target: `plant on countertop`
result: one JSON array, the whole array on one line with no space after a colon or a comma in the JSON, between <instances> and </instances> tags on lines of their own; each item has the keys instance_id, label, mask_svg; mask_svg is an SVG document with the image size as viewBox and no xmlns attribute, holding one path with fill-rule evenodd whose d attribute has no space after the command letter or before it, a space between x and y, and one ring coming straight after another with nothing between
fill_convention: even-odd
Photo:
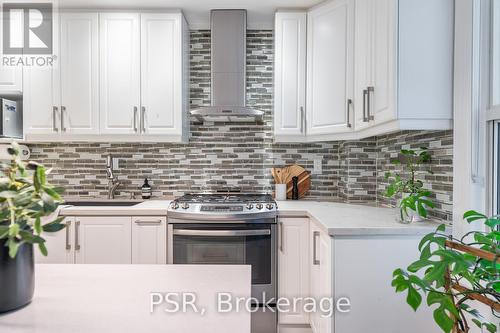
<instances>
[{"instance_id":1,"label":"plant on countertop","mask_svg":"<svg viewBox=\"0 0 500 333\"><path fill-rule=\"evenodd\" d=\"M24 244L37 244L42 254L47 255L45 241L41 236L43 232L57 232L66 226L61 223L64 218L57 218L42 224L42 218L50 215L55 212L59 204L63 201L60 195L63 191L47 183L46 176L51 170L46 170L44 166L34 162L22 162L19 156L20 148L15 142L8 152L12 158L10 164L3 164L0 173L0 240L5 240L5 245L9 250L9 257L15 258L20 246Z\"/></svg>"},{"instance_id":2,"label":"plant on countertop","mask_svg":"<svg viewBox=\"0 0 500 333\"><path fill-rule=\"evenodd\" d=\"M474 305L480 302L491 308L493 318L500 318L500 233L497 228L500 224L500 216L488 217L475 211L469 211L464 214L464 219L469 223L476 221L482 221L492 231L488 232L473 231L466 234L460 239L455 239L445 234L445 225L439 226L436 231L423 237L418 247L420 254L420 259L408 266L407 270L398 269L394 271L392 285L397 292L407 291L406 302L416 311L422 303L422 298L426 297L427 306L437 305L433 312L434 320L443 332L470 332L469 319L478 327L491 333L498 332L497 324L486 321ZM466 243L466 239L473 240Z\"/></svg>"},{"instance_id":3,"label":"plant on countertop","mask_svg":"<svg viewBox=\"0 0 500 333\"><path fill-rule=\"evenodd\" d=\"M430 190L424 188L423 181L417 179L417 172L421 169L422 165L427 164L431 161L431 156L425 147L422 147L418 150L402 150L398 159L390 162L395 165L403 165L403 172L406 171L406 175L402 173L396 173L386 172L385 177L389 182L385 195L391 199L401 194L401 199L399 204L401 221L407 221L409 218L411 223L412 216L409 211L413 211L417 213L419 217L427 218L428 214L428 208L434 208L436 204L428 198L433 194ZM428 168L426 172L430 174L434 173Z\"/></svg>"}]
</instances>

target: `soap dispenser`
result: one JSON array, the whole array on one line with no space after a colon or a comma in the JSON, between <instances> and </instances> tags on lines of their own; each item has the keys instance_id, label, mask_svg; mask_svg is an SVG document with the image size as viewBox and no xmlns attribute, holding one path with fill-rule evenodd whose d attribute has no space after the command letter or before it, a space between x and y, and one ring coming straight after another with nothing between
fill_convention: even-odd
<instances>
[{"instance_id":1,"label":"soap dispenser","mask_svg":"<svg viewBox=\"0 0 500 333\"><path fill-rule=\"evenodd\" d=\"M144 199L150 199L152 195L152 188L149 183L147 178L145 178L144 183L141 188L141 192L143 200Z\"/></svg>"}]
</instances>

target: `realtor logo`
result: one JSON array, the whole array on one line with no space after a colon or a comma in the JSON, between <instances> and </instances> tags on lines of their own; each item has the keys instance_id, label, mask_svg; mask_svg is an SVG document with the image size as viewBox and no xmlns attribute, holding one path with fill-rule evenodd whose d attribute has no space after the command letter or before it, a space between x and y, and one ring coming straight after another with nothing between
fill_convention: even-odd
<instances>
[{"instance_id":1,"label":"realtor logo","mask_svg":"<svg viewBox=\"0 0 500 333\"><path fill-rule=\"evenodd\" d=\"M52 54L53 48L53 3L3 3L2 22L3 20L3 55L23 55L32 54L43 55Z\"/></svg>"}]
</instances>

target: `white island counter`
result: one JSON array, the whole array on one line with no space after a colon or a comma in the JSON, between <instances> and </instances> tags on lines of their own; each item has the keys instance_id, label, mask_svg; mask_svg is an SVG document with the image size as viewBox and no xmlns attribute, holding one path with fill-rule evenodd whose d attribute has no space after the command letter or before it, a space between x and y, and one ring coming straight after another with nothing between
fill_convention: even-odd
<instances>
[{"instance_id":1,"label":"white island counter","mask_svg":"<svg viewBox=\"0 0 500 333\"><path fill-rule=\"evenodd\" d=\"M178 333L205 332L250 333L250 313L245 311L226 313L217 313L217 292L226 292L234 295L249 298L251 291L251 273L250 266L227 266L205 265L190 266L178 265L36 265L36 278L35 295L31 304L15 312L0 315L0 332L19 333L79 333L102 332L112 333L133 332L174 332ZM164 294L168 292L194 293L197 297L195 304L200 313L196 313L190 306L187 312L169 313L165 312L167 305L163 303L153 306L155 311L151 312L151 296L156 303L160 299L155 293Z\"/></svg>"}]
</instances>

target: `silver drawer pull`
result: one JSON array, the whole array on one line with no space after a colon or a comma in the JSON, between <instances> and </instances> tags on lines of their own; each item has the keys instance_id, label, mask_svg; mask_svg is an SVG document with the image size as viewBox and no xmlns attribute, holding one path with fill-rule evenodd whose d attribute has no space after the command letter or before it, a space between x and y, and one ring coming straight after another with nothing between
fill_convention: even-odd
<instances>
[{"instance_id":1,"label":"silver drawer pull","mask_svg":"<svg viewBox=\"0 0 500 333\"><path fill-rule=\"evenodd\" d=\"M207 236L220 237L255 236L259 236L270 235L271 233L270 229L252 230L203 230L181 229L176 229L173 231L173 235L184 236Z\"/></svg>"},{"instance_id":2,"label":"silver drawer pull","mask_svg":"<svg viewBox=\"0 0 500 333\"><path fill-rule=\"evenodd\" d=\"M350 121L350 113L351 107L353 103L352 99L348 99L347 102L347 126L348 128L352 128L352 125Z\"/></svg>"},{"instance_id":3,"label":"silver drawer pull","mask_svg":"<svg viewBox=\"0 0 500 333\"><path fill-rule=\"evenodd\" d=\"M53 130L54 132L58 132L58 129L56 123L57 119L56 119L58 111L58 107L57 106L53 106Z\"/></svg>"},{"instance_id":4,"label":"silver drawer pull","mask_svg":"<svg viewBox=\"0 0 500 333\"><path fill-rule=\"evenodd\" d=\"M136 220L134 223L138 225L161 225L162 221L163 220Z\"/></svg>"},{"instance_id":5,"label":"silver drawer pull","mask_svg":"<svg viewBox=\"0 0 500 333\"><path fill-rule=\"evenodd\" d=\"M368 121L370 121L374 120L374 115L371 115L371 93L375 92L374 91L374 87L370 86L371 87L367 87L367 117Z\"/></svg>"},{"instance_id":6,"label":"silver drawer pull","mask_svg":"<svg viewBox=\"0 0 500 333\"><path fill-rule=\"evenodd\" d=\"M133 112L133 122L134 132L138 132L137 122L137 118L138 108L135 106L134 105Z\"/></svg>"},{"instance_id":7,"label":"silver drawer pull","mask_svg":"<svg viewBox=\"0 0 500 333\"><path fill-rule=\"evenodd\" d=\"M70 233L71 221L67 221L69 222L66 222L66 250L71 250L71 246L69 238L70 237Z\"/></svg>"},{"instance_id":8,"label":"silver drawer pull","mask_svg":"<svg viewBox=\"0 0 500 333\"><path fill-rule=\"evenodd\" d=\"M320 236L320 232L318 231L314 231L313 234L313 265L320 265L320 261L321 260L317 259L317 240Z\"/></svg>"},{"instance_id":9,"label":"silver drawer pull","mask_svg":"<svg viewBox=\"0 0 500 333\"><path fill-rule=\"evenodd\" d=\"M279 246L280 252L284 253L284 244L283 246L284 240L284 226L283 222L279 222L278 226L280 230L279 237Z\"/></svg>"},{"instance_id":10,"label":"silver drawer pull","mask_svg":"<svg viewBox=\"0 0 500 333\"><path fill-rule=\"evenodd\" d=\"M80 250L79 237L79 235L80 221L76 221L75 224L75 250L78 251Z\"/></svg>"}]
</instances>

